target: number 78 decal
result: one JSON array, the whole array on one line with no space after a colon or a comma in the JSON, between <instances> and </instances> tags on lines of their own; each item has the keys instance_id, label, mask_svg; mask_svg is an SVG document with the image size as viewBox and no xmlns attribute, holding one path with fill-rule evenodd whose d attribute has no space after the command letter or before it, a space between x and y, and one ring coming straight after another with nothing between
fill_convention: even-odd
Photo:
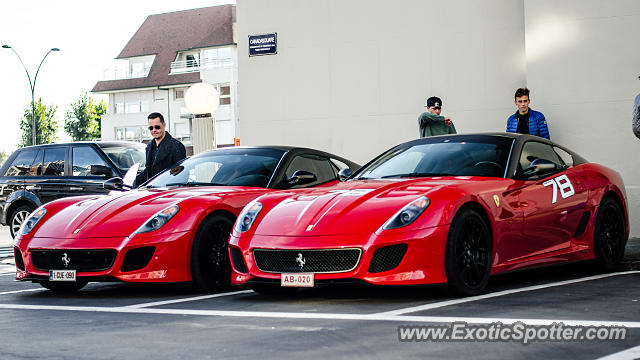
<instances>
[{"instance_id":1,"label":"number 78 decal","mask_svg":"<svg viewBox=\"0 0 640 360\"><path fill-rule=\"evenodd\" d=\"M551 185L553 186L552 204L557 203L557 195L558 189L560 189L560 193L563 199L565 199L575 194L574 189L569 179L566 175L562 175L553 179L545 181L543 184L544 187Z\"/></svg>"}]
</instances>

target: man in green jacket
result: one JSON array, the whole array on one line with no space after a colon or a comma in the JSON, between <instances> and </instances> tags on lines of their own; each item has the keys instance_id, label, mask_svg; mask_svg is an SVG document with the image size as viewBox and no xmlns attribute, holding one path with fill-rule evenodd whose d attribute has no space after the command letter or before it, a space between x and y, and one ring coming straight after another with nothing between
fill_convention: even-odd
<instances>
[{"instance_id":1,"label":"man in green jacket","mask_svg":"<svg viewBox=\"0 0 640 360\"><path fill-rule=\"evenodd\" d=\"M451 119L440 115L441 114L442 102L440 98L436 97L431 97L427 99L425 107L427 108L427 112L423 112L418 118L420 137L436 136L438 135L455 134L457 133L454 125Z\"/></svg>"}]
</instances>

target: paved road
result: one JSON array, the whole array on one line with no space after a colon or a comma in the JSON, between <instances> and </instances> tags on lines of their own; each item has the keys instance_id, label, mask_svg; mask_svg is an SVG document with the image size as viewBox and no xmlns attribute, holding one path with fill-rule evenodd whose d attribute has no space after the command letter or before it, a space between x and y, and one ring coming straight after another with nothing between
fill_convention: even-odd
<instances>
[{"instance_id":1,"label":"paved road","mask_svg":"<svg viewBox=\"0 0 640 360\"><path fill-rule=\"evenodd\" d=\"M626 268L618 273L601 274L585 263L527 271L492 277L487 294L475 297L451 300L442 287L373 287L355 286L314 289L286 298L264 297L244 288L235 288L225 294L195 294L188 286L177 284L146 286L119 283L107 284L91 284L78 293L67 295L51 293L35 284L13 282L11 274L0 274L0 330L5 335L0 343L0 359L141 359L296 358L380 358L445 358L594 359L622 352L616 357L631 359L640 357L640 240L634 238L627 247ZM500 322L507 324L522 321L526 324L549 324L562 322L566 325L626 325L626 341L543 342L524 345L519 342L400 342L398 327L408 325L431 326L448 326L459 320L475 324Z\"/></svg>"}]
</instances>

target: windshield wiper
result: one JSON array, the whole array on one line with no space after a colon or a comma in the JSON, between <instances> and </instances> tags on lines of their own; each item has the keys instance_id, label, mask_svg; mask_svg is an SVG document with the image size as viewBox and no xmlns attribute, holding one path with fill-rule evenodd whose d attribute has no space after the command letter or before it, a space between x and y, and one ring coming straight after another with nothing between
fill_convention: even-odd
<instances>
[{"instance_id":1,"label":"windshield wiper","mask_svg":"<svg viewBox=\"0 0 640 360\"><path fill-rule=\"evenodd\" d=\"M186 186L225 186L226 184L217 183L203 182L189 182L183 183L178 182L174 183L170 183L165 185L166 187L173 186L181 186L179 187Z\"/></svg>"},{"instance_id":2,"label":"windshield wiper","mask_svg":"<svg viewBox=\"0 0 640 360\"><path fill-rule=\"evenodd\" d=\"M407 173L403 174L398 174L383 176L379 178L403 178L422 177L426 177L447 176L455 176L454 174L442 173Z\"/></svg>"}]
</instances>

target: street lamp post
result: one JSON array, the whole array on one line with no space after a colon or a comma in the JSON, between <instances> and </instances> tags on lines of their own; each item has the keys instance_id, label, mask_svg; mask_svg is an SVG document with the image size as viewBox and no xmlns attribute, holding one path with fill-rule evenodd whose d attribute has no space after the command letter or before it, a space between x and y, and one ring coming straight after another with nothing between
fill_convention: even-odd
<instances>
[{"instance_id":1,"label":"street lamp post","mask_svg":"<svg viewBox=\"0 0 640 360\"><path fill-rule=\"evenodd\" d=\"M189 88L185 94L185 104L190 112L194 115L192 122L192 135L193 151L194 155L204 151L216 148L215 119L212 114L214 113L219 104L219 96L217 90L211 85L207 83L196 83Z\"/></svg>"},{"instance_id":2,"label":"street lamp post","mask_svg":"<svg viewBox=\"0 0 640 360\"><path fill-rule=\"evenodd\" d=\"M32 101L31 105L32 109L32 145L36 145L36 131L35 108L35 87L38 74L41 66L44 61L49 54L53 51L60 51L60 48L51 48L45 55L42 59L36 71L36 73L32 82L30 75L24 63L18 53L11 46L4 44L6 45L2 45L2 48L11 49L18 58L22 64L27 75L29 82L31 93Z\"/></svg>"}]
</instances>

